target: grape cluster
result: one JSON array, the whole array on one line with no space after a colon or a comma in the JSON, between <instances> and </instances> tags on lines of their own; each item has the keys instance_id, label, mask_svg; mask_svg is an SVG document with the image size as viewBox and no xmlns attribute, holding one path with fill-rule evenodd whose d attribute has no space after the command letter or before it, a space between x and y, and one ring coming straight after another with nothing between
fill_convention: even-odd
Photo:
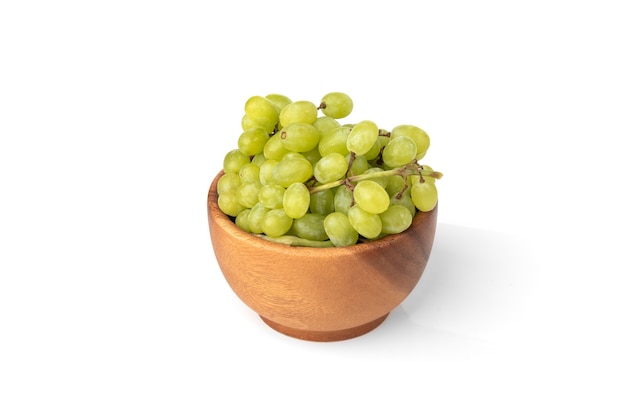
<instances>
[{"instance_id":1,"label":"grape cluster","mask_svg":"<svg viewBox=\"0 0 626 418\"><path fill-rule=\"evenodd\" d=\"M346 93L332 92L325 95L318 105L308 100L294 101L283 95L252 96L246 101L241 125L243 130L238 139L237 147L226 154L223 161L223 174L218 181L218 207L243 230L277 242L318 247L351 245L404 231L411 225L413 218L418 211L431 211L439 198L435 182L442 174L419 162L430 147L430 138L424 130L411 124L398 125L388 132L369 119L353 124L339 123L353 111L353 101Z\"/></svg>"}]
</instances>

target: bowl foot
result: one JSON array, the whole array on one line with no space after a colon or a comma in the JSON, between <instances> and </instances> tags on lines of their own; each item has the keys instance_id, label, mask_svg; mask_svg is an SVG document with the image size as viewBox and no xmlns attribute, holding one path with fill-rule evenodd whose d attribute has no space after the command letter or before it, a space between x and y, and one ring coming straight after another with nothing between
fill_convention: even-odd
<instances>
[{"instance_id":1,"label":"bowl foot","mask_svg":"<svg viewBox=\"0 0 626 418\"><path fill-rule=\"evenodd\" d=\"M321 331L305 330L288 327L272 321L262 316L260 316L265 323L274 330L291 337L303 340L321 342L331 342L345 340L357 337L365 334L373 330L377 327L387 318L388 314L386 314L381 317L373 321L352 328L330 331Z\"/></svg>"}]
</instances>

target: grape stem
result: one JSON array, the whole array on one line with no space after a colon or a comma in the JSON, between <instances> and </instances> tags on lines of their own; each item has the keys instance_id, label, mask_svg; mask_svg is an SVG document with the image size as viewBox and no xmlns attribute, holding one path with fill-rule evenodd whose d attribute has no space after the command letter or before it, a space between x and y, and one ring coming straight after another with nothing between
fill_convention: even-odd
<instances>
[{"instance_id":1,"label":"grape stem","mask_svg":"<svg viewBox=\"0 0 626 418\"><path fill-rule=\"evenodd\" d=\"M310 186L309 191L311 194L343 185L345 185L349 187L360 181L371 179L394 176L399 175L405 178L411 175L419 175L422 182L424 176L432 177L436 179L442 178L443 174L433 170L425 169L415 159L412 162L404 166L382 171L378 171L350 176L343 179L332 182Z\"/></svg>"}]
</instances>

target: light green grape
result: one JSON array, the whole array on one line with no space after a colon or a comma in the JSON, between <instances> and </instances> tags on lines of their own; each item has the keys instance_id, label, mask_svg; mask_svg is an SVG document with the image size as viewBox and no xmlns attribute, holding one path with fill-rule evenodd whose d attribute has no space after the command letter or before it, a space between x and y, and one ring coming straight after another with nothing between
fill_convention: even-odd
<instances>
[{"instance_id":1,"label":"light green grape","mask_svg":"<svg viewBox=\"0 0 626 418\"><path fill-rule=\"evenodd\" d=\"M301 217L308 212L310 205L310 194L308 188L303 183L295 182L288 186L285 191L283 197L283 208L286 214L291 218L296 219Z\"/></svg>"},{"instance_id":2,"label":"light green grape","mask_svg":"<svg viewBox=\"0 0 626 418\"><path fill-rule=\"evenodd\" d=\"M413 215L407 207L398 204L394 204L389 206L387 210L379 214L382 224L381 232L384 234L397 234L402 232L409 228L413 219Z\"/></svg>"},{"instance_id":3,"label":"light green grape","mask_svg":"<svg viewBox=\"0 0 626 418\"><path fill-rule=\"evenodd\" d=\"M264 148L265 144L269 138L269 135L264 129L256 127L245 131L239 136L238 141L238 149L244 154L248 156L253 156L262 152Z\"/></svg>"},{"instance_id":4,"label":"light green grape","mask_svg":"<svg viewBox=\"0 0 626 418\"><path fill-rule=\"evenodd\" d=\"M334 198L334 207L336 212L339 212L347 215L349 209L353 203L353 196L351 191L347 187L343 186L340 186L335 189Z\"/></svg>"},{"instance_id":5,"label":"light green grape","mask_svg":"<svg viewBox=\"0 0 626 418\"><path fill-rule=\"evenodd\" d=\"M322 99L319 107L324 115L337 119L342 119L349 115L353 109L353 101L347 94L340 92L332 92L325 95Z\"/></svg>"},{"instance_id":6,"label":"light green grape","mask_svg":"<svg viewBox=\"0 0 626 418\"><path fill-rule=\"evenodd\" d=\"M324 184L338 180L344 177L348 168L348 162L344 156L338 153L330 153L320 159L314 166L313 175L317 181Z\"/></svg>"},{"instance_id":7,"label":"light green grape","mask_svg":"<svg viewBox=\"0 0 626 418\"><path fill-rule=\"evenodd\" d=\"M263 153L266 159L271 159L279 161L286 154L290 151L284 147L282 141L280 137L280 130L279 132L271 136L266 142L264 146Z\"/></svg>"},{"instance_id":8,"label":"light green grape","mask_svg":"<svg viewBox=\"0 0 626 418\"><path fill-rule=\"evenodd\" d=\"M348 212L348 219L353 228L362 236L369 239L374 239L380 235L382 231L382 221L378 214L375 214L365 210L358 205L351 206Z\"/></svg>"},{"instance_id":9,"label":"light green grape","mask_svg":"<svg viewBox=\"0 0 626 418\"><path fill-rule=\"evenodd\" d=\"M241 180L238 173L230 172L232 173L226 173L221 176L218 181L217 188L218 195L231 191L235 192L241 183Z\"/></svg>"},{"instance_id":10,"label":"light green grape","mask_svg":"<svg viewBox=\"0 0 626 418\"><path fill-rule=\"evenodd\" d=\"M271 209L275 209L282 208L283 204L283 197L285 192L284 188L278 185L274 184L268 184L262 186L258 194L258 201L265 207Z\"/></svg>"},{"instance_id":11,"label":"light green grape","mask_svg":"<svg viewBox=\"0 0 626 418\"><path fill-rule=\"evenodd\" d=\"M386 188L388 183L388 178L385 176L376 176L378 177L373 177L369 180L377 183L383 187L384 188ZM362 174L371 175L369 174L383 173L385 170L380 167L374 166L376 167L370 167Z\"/></svg>"},{"instance_id":12,"label":"light green grape","mask_svg":"<svg viewBox=\"0 0 626 418\"><path fill-rule=\"evenodd\" d=\"M293 123L302 123L313 124L317 118L318 111L316 105L309 101L300 101L295 101L286 105L281 111L279 115L280 126L285 127Z\"/></svg>"},{"instance_id":13,"label":"light green grape","mask_svg":"<svg viewBox=\"0 0 626 418\"><path fill-rule=\"evenodd\" d=\"M277 165L279 161L272 159L267 159L260 165L259 178L261 185L276 184L273 176L273 168Z\"/></svg>"},{"instance_id":14,"label":"light green grape","mask_svg":"<svg viewBox=\"0 0 626 418\"><path fill-rule=\"evenodd\" d=\"M350 152L354 152L357 156L366 154L375 143L379 132L377 125L373 121L365 120L358 123L353 127L346 140L346 147Z\"/></svg>"},{"instance_id":15,"label":"light green grape","mask_svg":"<svg viewBox=\"0 0 626 418\"><path fill-rule=\"evenodd\" d=\"M340 126L329 131L322 135L318 145L320 155L323 156L335 152L344 155L348 155L349 153L347 146L347 140L352 128L344 126Z\"/></svg>"},{"instance_id":16,"label":"light green grape","mask_svg":"<svg viewBox=\"0 0 626 418\"><path fill-rule=\"evenodd\" d=\"M280 111L288 104L292 102L290 98L284 95L280 94L269 94L265 96L265 97L273 103L280 115Z\"/></svg>"},{"instance_id":17,"label":"light green grape","mask_svg":"<svg viewBox=\"0 0 626 418\"><path fill-rule=\"evenodd\" d=\"M296 236L310 240L323 241L328 239L328 236L324 228L325 215L317 213L306 213L301 217L293 220L292 231Z\"/></svg>"},{"instance_id":18,"label":"light green grape","mask_svg":"<svg viewBox=\"0 0 626 418\"><path fill-rule=\"evenodd\" d=\"M285 188L289 187L292 183L304 183L312 177L313 171L311 163L303 157L297 158L284 158L275 165L272 171L272 175L275 183Z\"/></svg>"},{"instance_id":19,"label":"light green grape","mask_svg":"<svg viewBox=\"0 0 626 418\"><path fill-rule=\"evenodd\" d=\"M408 164L416 158L417 148L414 141L410 138L405 136L400 136L391 139L385 148L382 155L384 163L389 167L400 167Z\"/></svg>"},{"instance_id":20,"label":"light green grape","mask_svg":"<svg viewBox=\"0 0 626 418\"><path fill-rule=\"evenodd\" d=\"M397 193L390 197L390 205L400 205L406 207L410 212L413 217L416 213L416 208L411 198L411 194L410 189L406 189L400 196Z\"/></svg>"},{"instance_id":21,"label":"light green grape","mask_svg":"<svg viewBox=\"0 0 626 418\"><path fill-rule=\"evenodd\" d=\"M312 149L312 150L304 152L302 154L312 165L316 164L322 157L321 156L317 147L316 147Z\"/></svg>"},{"instance_id":22,"label":"light green grape","mask_svg":"<svg viewBox=\"0 0 626 418\"><path fill-rule=\"evenodd\" d=\"M259 175L260 173L260 167L257 165L250 162L242 166L239 172L239 176L241 180L241 183L260 183Z\"/></svg>"},{"instance_id":23,"label":"light green grape","mask_svg":"<svg viewBox=\"0 0 626 418\"><path fill-rule=\"evenodd\" d=\"M280 208L281 209L270 209L265 215L261 223L262 231L265 235L272 237L279 237L286 234L290 229L292 227L293 219L287 215L284 209Z\"/></svg>"},{"instance_id":24,"label":"light green grape","mask_svg":"<svg viewBox=\"0 0 626 418\"><path fill-rule=\"evenodd\" d=\"M251 208L247 218L248 227L252 233L261 234L263 231L262 224L264 219L266 215L270 210L262 205L261 203L257 203L256 205Z\"/></svg>"},{"instance_id":25,"label":"light green grape","mask_svg":"<svg viewBox=\"0 0 626 418\"><path fill-rule=\"evenodd\" d=\"M250 157L244 154L240 151L237 148L228 152L225 156L223 160L223 169L224 173L238 173L243 165L250 163Z\"/></svg>"},{"instance_id":26,"label":"light green grape","mask_svg":"<svg viewBox=\"0 0 626 418\"><path fill-rule=\"evenodd\" d=\"M267 158L265 156L262 152L255 155L254 156L251 161L253 163L259 166L259 167L261 166L263 162L265 162Z\"/></svg>"},{"instance_id":27,"label":"light green grape","mask_svg":"<svg viewBox=\"0 0 626 418\"><path fill-rule=\"evenodd\" d=\"M241 205L245 208L252 208L258 201L258 194L262 186L258 183L252 182L254 183L242 183L237 189L236 193L237 199Z\"/></svg>"},{"instance_id":28,"label":"light green grape","mask_svg":"<svg viewBox=\"0 0 626 418\"><path fill-rule=\"evenodd\" d=\"M312 193L310 197L310 212L318 214L327 215L335 211L334 202L334 194L333 189L327 189L314 193Z\"/></svg>"},{"instance_id":29,"label":"light green grape","mask_svg":"<svg viewBox=\"0 0 626 418\"><path fill-rule=\"evenodd\" d=\"M417 160L421 160L425 155L430 146L430 139L427 133L422 129L416 126L408 124L402 124L404 125L399 125L393 128L391 132L391 139L401 136L405 136L411 138L415 142L416 146L416 156Z\"/></svg>"},{"instance_id":30,"label":"light green grape","mask_svg":"<svg viewBox=\"0 0 626 418\"><path fill-rule=\"evenodd\" d=\"M300 153L312 150L318 145L320 138L320 132L312 124L296 122L283 127L279 134L283 147L292 152L300 152Z\"/></svg>"},{"instance_id":31,"label":"light green grape","mask_svg":"<svg viewBox=\"0 0 626 418\"><path fill-rule=\"evenodd\" d=\"M238 213L235 219L235 224L241 229L247 232L251 232L248 219L251 209L247 208Z\"/></svg>"},{"instance_id":32,"label":"light green grape","mask_svg":"<svg viewBox=\"0 0 626 418\"><path fill-rule=\"evenodd\" d=\"M429 212L436 206L438 199L438 192L435 183L431 182L426 182L414 181L411 187L411 200L417 209L422 212Z\"/></svg>"},{"instance_id":33,"label":"light green grape","mask_svg":"<svg viewBox=\"0 0 626 418\"><path fill-rule=\"evenodd\" d=\"M267 98L260 96L251 96L246 102L244 106L244 111L246 116L251 122L255 123L264 128L269 132L279 121L279 114L275 105Z\"/></svg>"},{"instance_id":34,"label":"light green grape","mask_svg":"<svg viewBox=\"0 0 626 418\"><path fill-rule=\"evenodd\" d=\"M340 212L333 212L325 217L324 222L324 229L327 235L334 246L339 247L347 246L356 244L358 240L359 234L352 226L347 216Z\"/></svg>"},{"instance_id":35,"label":"light green grape","mask_svg":"<svg viewBox=\"0 0 626 418\"><path fill-rule=\"evenodd\" d=\"M355 204L367 212L374 214L378 214L384 212L389 207L390 199L384 187L377 183L371 180L362 180L355 186L353 194Z\"/></svg>"},{"instance_id":36,"label":"light green grape","mask_svg":"<svg viewBox=\"0 0 626 418\"><path fill-rule=\"evenodd\" d=\"M319 130L322 135L340 126L340 123L336 119L326 116L320 116L313 122L313 126L314 126Z\"/></svg>"},{"instance_id":37,"label":"light green grape","mask_svg":"<svg viewBox=\"0 0 626 418\"><path fill-rule=\"evenodd\" d=\"M226 191L218 196L218 206L222 212L231 217L236 217L241 211L245 209L239 202L236 191Z\"/></svg>"},{"instance_id":38,"label":"light green grape","mask_svg":"<svg viewBox=\"0 0 626 418\"><path fill-rule=\"evenodd\" d=\"M405 178L400 175L396 175L392 176L386 177L388 183L385 185L385 189L390 197L392 197L409 186L406 181L405 183Z\"/></svg>"},{"instance_id":39,"label":"light green grape","mask_svg":"<svg viewBox=\"0 0 626 418\"><path fill-rule=\"evenodd\" d=\"M377 137L370 149L363 155L368 161L376 159L379 156L381 148L379 137Z\"/></svg>"},{"instance_id":40,"label":"light green grape","mask_svg":"<svg viewBox=\"0 0 626 418\"><path fill-rule=\"evenodd\" d=\"M365 173L370 167L369 163L365 157L366 156L354 156L354 158L351 165L349 175L353 176ZM348 154L346 157L346 161L349 163L352 154Z\"/></svg>"}]
</instances>

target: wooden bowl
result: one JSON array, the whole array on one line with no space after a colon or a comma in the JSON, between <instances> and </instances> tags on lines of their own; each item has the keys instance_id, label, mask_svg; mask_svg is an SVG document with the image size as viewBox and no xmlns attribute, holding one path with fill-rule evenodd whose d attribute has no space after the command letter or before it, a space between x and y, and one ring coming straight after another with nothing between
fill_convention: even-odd
<instances>
[{"instance_id":1,"label":"wooden bowl","mask_svg":"<svg viewBox=\"0 0 626 418\"><path fill-rule=\"evenodd\" d=\"M436 228L437 207L429 212L421 212L416 215L409 229L400 234L392 235L373 241L345 247L322 248L296 247L268 241L241 230L217 205L217 181L224 173L220 172L210 186L207 205L209 229L215 256L225 278L235 294L269 326L280 333L303 340L316 341L337 341L357 337L369 332L381 324L392 310L398 306L412 291L422 275L431 251Z\"/></svg>"}]
</instances>

